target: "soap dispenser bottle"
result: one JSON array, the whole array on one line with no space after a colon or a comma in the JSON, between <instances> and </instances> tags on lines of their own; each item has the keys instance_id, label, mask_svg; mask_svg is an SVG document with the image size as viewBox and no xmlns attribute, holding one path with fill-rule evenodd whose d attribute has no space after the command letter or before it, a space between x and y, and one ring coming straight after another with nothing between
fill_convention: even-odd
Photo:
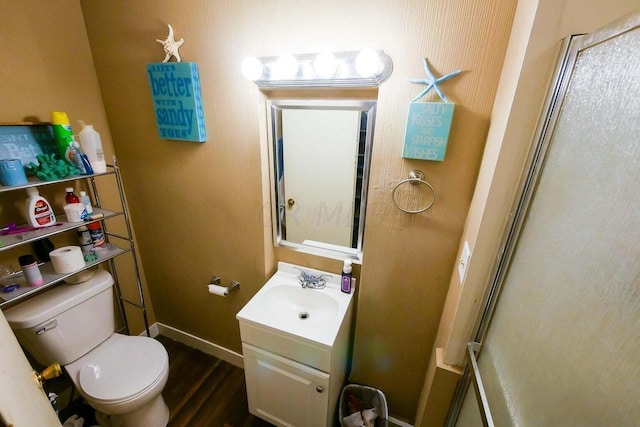
<instances>
[{"instance_id":1,"label":"soap dispenser bottle","mask_svg":"<svg viewBox=\"0 0 640 427\"><path fill-rule=\"evenodd\" d=\"M70 148L70 155L71 159L77 167L81 175L89 175L93 174L93 170L88 159L86 155L81 151L79 143L73 137L72 144Z\"/></svg>"},{"instance_id":2,"label":"soap dispenser bottle","mask_svg":"<svg viewBox=\"0 0 640 427\"><path fill-rule=\"evenodd\" d=\"M351 293L352 287L352 260L348 259L344 261L342 272L341 283L341 291L345 293Z\"/></svg>"}]
</instances>

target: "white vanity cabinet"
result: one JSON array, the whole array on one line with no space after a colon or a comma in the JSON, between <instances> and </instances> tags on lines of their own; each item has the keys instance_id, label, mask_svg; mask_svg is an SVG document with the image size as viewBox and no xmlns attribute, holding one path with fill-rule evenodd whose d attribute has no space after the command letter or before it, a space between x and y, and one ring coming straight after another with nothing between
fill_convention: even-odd
<instances>
[{"instance_id":1,"label":"white vanity cabinet","mask_svg":"<svg viewBox=\"0 0 640 427\"><path fill-rule=\"evenodd\" d=\"M116 280L115 285L123 321L123 330L130 333L124 307L125 303L139 310L148 333L149 329L145 304L141 286L138 265L126 202L118 165L115 156L112 164L107 172L98 174L73 176L53 181L42 181L31 179L27 184L13 187L0 186L0 200L5 193L23 191L26 199L26 189L30 187L40 187L64 183L71 187L77 182L83 182L90 188L93 195L94 215L101 213L102 217L94 221L80 222L68 222L64 213L56 212L57 225L16 234L0 235L0 252L11 251L18 254L34 252L29 246L25 246L23 252L21 246L62 233L76 232L78 228L91 222L100 222L107 244L105 250L96 251L97 260L86 262L83 268L68 274L60 274L55 272L51 263L45 263L39 266L45 283L38 287L29 287L21 283L21 272L5 277L5 281L13 280L21 286L13 291L0 294L0 309L7 308L64 282L68 277L106 262ZM118 280L115 258L129 252L132 258L134 279L137 286L136 290L125 292L129 295L137 293L137 297L132 300L123 297ZM110 180L115 189L120 200L114 210L103 208L98 186L107 185L106 180ZM123 235L110 232L108 225L109 219L123 217L127 232Z\"/></svg>"},{"instance_id":2,"label":"white vanity cabinet","mask_svg":"<svg viewBox=\"0 0 640 427\"><path fill-rule=\"evenodd\" d=\"M328 413L328 399L330 378L329 374L253 346L243 342L244 367L247 380L247 393L249 406L256 415L278 425L311 426L325 426Z\"/></svg>"},{"instance_id":3,"label":"white vanity cabinet","mask_svg":"<svg viewBox=\"0 0 640 427\"><path fill-rule=\"evenodd\" d=\"M290 264L279 263L279 270L258 292L237 315L240 326L249 409L251 413L277 426L318 427L333 427L336 421L339 396L347 376L352 318L352 294L341 293L339 289L339 276L323 272L317 273L330 275L326 290L302 289Z\"/></svg>"}]
</instances>

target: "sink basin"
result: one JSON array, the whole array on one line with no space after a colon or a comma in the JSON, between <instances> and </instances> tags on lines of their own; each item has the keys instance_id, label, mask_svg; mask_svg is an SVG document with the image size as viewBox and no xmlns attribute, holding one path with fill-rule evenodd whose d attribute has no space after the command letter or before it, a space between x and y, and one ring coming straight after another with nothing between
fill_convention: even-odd
<instances>
[{"instance_id":1,"label":"sink basin","mask_svg":"<svg viewBox=\"0 0 640 427\"><path fill-rule=\"evenodd\" d=\"M241 310L236 317L241 323L246 322L276 331L293 335L331 348L349 308L353 294L345 294L340 291L340 275L279 262L277 271ZM324 275L328 276L326 286L322 289L302 288L298 279L300 272L295 268L301 268L305 271L317 275Z\"/></svg>"},{"instance_id":2,"label":"sink basin","mask_svg":"<svg viewBox=\"0 0 640 427\"><path fill-rule=\"evenodd\" d=\"M302 322L322 325L332 321L338 314L339 307L337 301L330 296L316 289L308 289L287 285L275 285L264 292L261 302L270 311L282 318L283 321Z\"/></svg>"}]
</instances>

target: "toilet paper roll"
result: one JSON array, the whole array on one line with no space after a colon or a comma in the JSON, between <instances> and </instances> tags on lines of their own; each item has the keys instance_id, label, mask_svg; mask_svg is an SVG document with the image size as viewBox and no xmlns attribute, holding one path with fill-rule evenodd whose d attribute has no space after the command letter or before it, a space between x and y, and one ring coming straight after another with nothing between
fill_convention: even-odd
<instances>
[{"instance_id":1,"label":"toilet paper roll","mask_svg":"<svg viewBox=\"0 0 640 427\"><path fill-rule=\"evenodd\" d=\"M216 295L224 297L228 294L229 291L227 287L225 287L217 285L209 284L211 285L208 285L209 292L215 295Z\"/></svg>"},{"instance_id":2,"label":"toilet paper roll","mask_svg":"<svg viewBox=\"0 0 640 427\"><path fill-rule=\"evenodd\" d=\"M66 246L56 249L48 254L49 255L54 271L59 274L65 274L73 272L85 267L84 259L81 248L78 246Z\"/></svg>"}]
</instances>

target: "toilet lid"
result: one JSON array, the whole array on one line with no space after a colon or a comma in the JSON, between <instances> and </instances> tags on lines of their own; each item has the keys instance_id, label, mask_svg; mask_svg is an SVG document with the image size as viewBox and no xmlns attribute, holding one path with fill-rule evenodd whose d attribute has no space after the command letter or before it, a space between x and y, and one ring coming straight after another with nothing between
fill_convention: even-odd
<instances>
[{"instance_id":1,"label":"toilet lid","mask_svg":"<svg viewBox=\"0 0 640 427\"><path fill-rule=\"evenodd\" d=\"M103 401L115 401L127 399L140 393L155 383L164 371L168 362L168 357L165 349L159 342L151 338L115 334L86 356L79 371L79 382L82 389L89 397Z\"/></svg>"}]
</instances>

